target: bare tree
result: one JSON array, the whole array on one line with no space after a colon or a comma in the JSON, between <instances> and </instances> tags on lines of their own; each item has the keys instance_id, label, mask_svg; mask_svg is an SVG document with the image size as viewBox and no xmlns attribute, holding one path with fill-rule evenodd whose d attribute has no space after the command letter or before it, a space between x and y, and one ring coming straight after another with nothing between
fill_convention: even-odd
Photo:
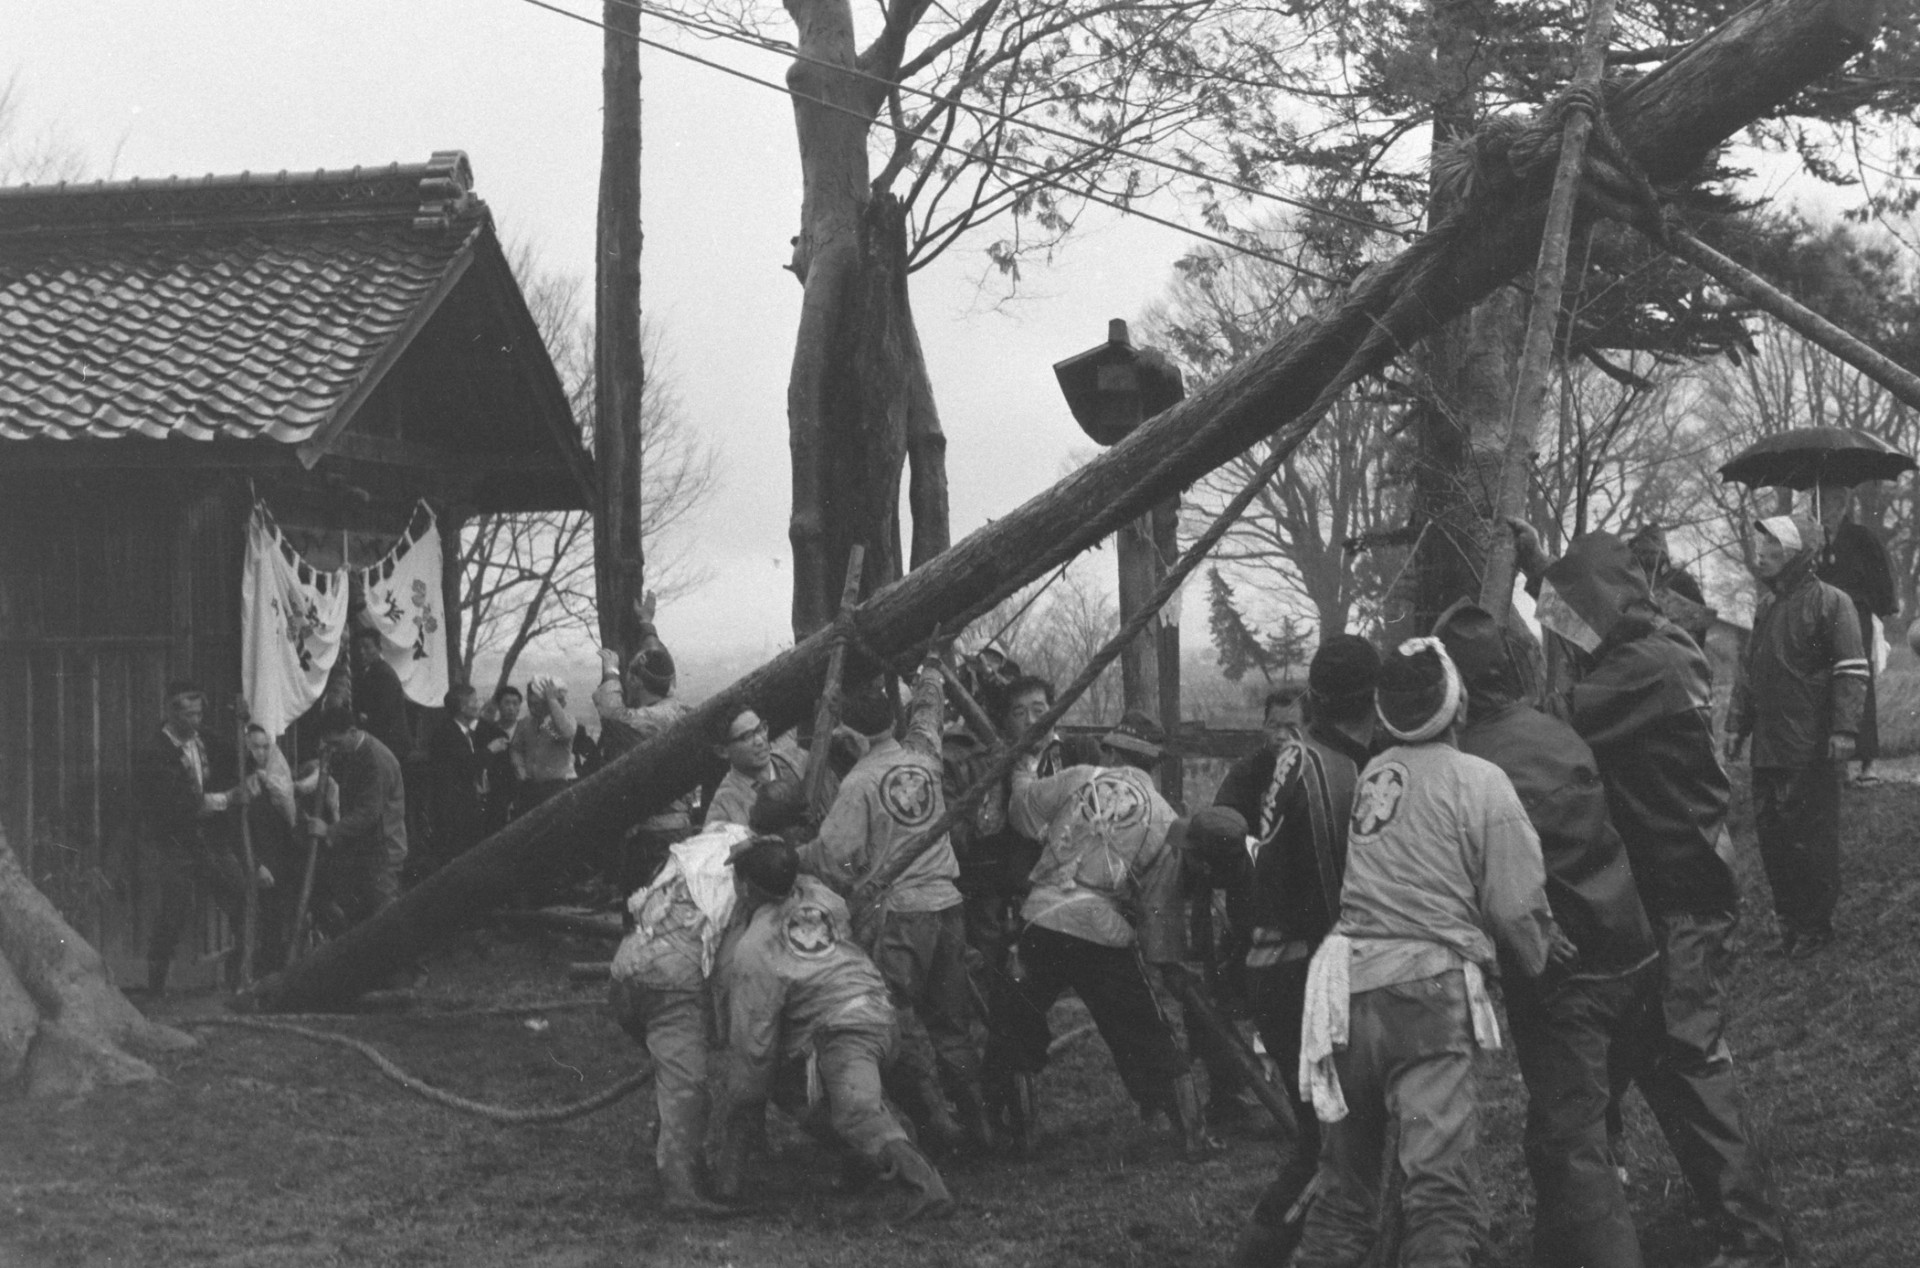
<instances>
[{"instance_id":1,"label":"bare tree","mask_svg":"<svg viewBox=\"0 0 1920 1268\"><path fill-rule=\"evenodd\" d=\"M487 514L475 517L463 527L460 558L462 614L461 676L469 678L481 654L500 656L499 682L507 682L518 659L538 638L573 633L590 641L598 637L591 516L586 511ZM663 605L705 583L707 571L691 561L678 532L710 496L718 480L716 452L692 427L673 382L671 362L658 331L648 326L644 333L649 374L642 406L643 499L641 529L652 589ZM522 241L511 248L508 256L582 426L583 441L591 449L595 365L591 322L585 311L582 279L544 267L535 249Z\"/></svg>"},{"instance_id":2,"label":"bare tree","mask_svg":"<svg viewBox=\"0 0 1920 1268\"><path fill-rule=\"evenodd\" d=\"M88 166L84 153L55 126L30 127L25 116L17 70L0 87L0 184L41 184L77 180L84 176Z\"/></svg>"},{"instance_id":3,"label":"bare tree","mask_svg":"<svg viewBox=\"0 0 1920 1268\"><path fill-rule=\"evenodd\" d=\"M959 643L965 650L974 651L992 642L1019 663L1024 672L1045 677L1058 688L1070 682L1119 629L1119 613L1112 594L1096 580L1094 571L1101 556L1084 556L1047 580L1008 598L971 626ZM1117 721L1122 711L1122 682L1118 661L1106 668L1065 717L1069 722L1092 725Z\"/></svg>"},{"instance_id":4,"label":"bare tree","mask_svg":"<svg viewBox=\"0 0 1920 1268\"><path fill-rule=\"evenodd\" d=\"M1214 557L1253 594L1248 613L1274 629L1289 616L1311 613L1323 633L1376 622L1387 584L1391 555L1380 551L1353 552L1347 543L1405 521L1406 490L1391 463L1404 409L1377 388L1343 397L1231 529ZM1327 238L1284 222L1258 235L1245 235L1261 255L1211 247L1180 260L1166 298L1147 312L1146 338L1184 363L1193 381L1210 382L1273 339L1327 298L1331 286L1273 260L1292 260L1315 272L1330 266ZM1246 484L1269 455L1262 443L1201 479L1187 495L1184 506L1198 531ZM1351 254L1358 244L1343 239L1341 253Z\"/></svg>"},{"instance_id":5,"label":"bare tree","mask_svg":"<svg viewBox=\"0 0 1920 1268\"><path fill-rule=\"evenodd\" d=\"M1283 18L1271 9L1210 0L967 0L952 5L906 0L857 11L849 0L784 0L795 42L780 41L752 0L705 0L699 6L709 29L795 54L786 81L792 93L804 191L790 268L805 289L788 395L792 468L793 626L798 638L831 621L851 545L865 545L865 588L870 592L948 545L945 440L909 302L908 274L991 224L1001 231L985 255L1011 279L1029 254L1050 252L1072 229L1088 201L1135 206L1169 183L1166 174L1131 157L1142 151L1256 182L1267 169L1222 139L1224 120L1273 118L1269 89L1288 77ZM903 474L912 521L911 546L903 560L899 504Z\"/></svg>"}]
</instances>

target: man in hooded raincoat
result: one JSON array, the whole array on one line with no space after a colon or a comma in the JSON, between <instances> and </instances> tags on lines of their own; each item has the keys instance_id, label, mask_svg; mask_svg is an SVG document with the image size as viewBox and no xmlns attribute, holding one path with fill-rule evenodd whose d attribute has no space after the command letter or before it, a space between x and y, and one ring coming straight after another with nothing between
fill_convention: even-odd
<instances>
[{"instance_id":1,"label":"man in hooded raincoat","mask_svg":"<svg viewBox=\"0 0 1920 1268\"><path fill-rule=\"evenodd\" d=\"M1690 637L1660 614L1626 544L1607 532L1589 533L1573 540L1564 558L1548 563L1531 528L1510 520L1516 529L1516 558L1530 579L1540 582L1539 620L1568 650L1576 674L1567 692L1549 703L1592 748L1614 826L1620 834L1660 952L1658 995L1610 1058L1616 1103L1629 1083L1638 1083L1677 1159L1696 1201L1711 1220L1720 1251L1714 1268L1778 1268L1786 1262L1782 1227L1765 1161L1750 1139L1728 1044L1723 980L1738 903L1732 868L1715 850L1725 826L1731 786L1713 740L1707 657Z\"/></svg>"},{"instance_id":2,"label":"man in hooded raincoat","mask_svg":"<svg viewBox=\"0 0 1920 1268\"><path fill-rule=\"evenodd\" d=\"M1754 528L1755 569L1766 589L1756 608L1754 627L1739 666L1726 725L1728 759L1736 759L1750 736L1756 828L1760 851L1773 895L1783 954L1799 958L1813 954L1833 941L1832 917L1839 891L1839 818L1841 778L1852 756L1868 686L1868 669L1854 605L1843 592L1814 575L1822 534L1817 522L1800 517L1779 516L1757 521Z\"/></svg>"},{"instance_id":3,"label":"man in hooded raincoat","mask_svg":"<svg viewBox=\"0 0 1920 1268\"><path fill-rule=\"evenodd\" d=\"M1639 1268L1643 1264L1632 1219L1611 1156L1605 1116L1610 1094L1609 1057L1646 1001L1657 956L1652 931L1589 748L1567 724L1526 704L1507 637L1491 613L1463 601L1441 616L1434 634L1452 655L1468 690L1468 718L1459 738L1460 751L1492 762L1509 777L1539 837L1546 870L1546 893L1556 921L1579 953L1549 990L1516 972L1503 971L1508 1016L1528 1094L1524 1155L1536 1189L1534 1262L1542 1268Z\"/></svg>"}]
</instances>

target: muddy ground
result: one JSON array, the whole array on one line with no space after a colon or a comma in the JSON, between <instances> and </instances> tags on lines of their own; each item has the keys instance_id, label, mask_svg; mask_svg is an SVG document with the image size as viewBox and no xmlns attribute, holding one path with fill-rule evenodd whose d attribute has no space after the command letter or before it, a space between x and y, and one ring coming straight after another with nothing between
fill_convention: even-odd
<instances>
[{"instance_id":1,"label":"muddy ground","mask_svg":"<svg viewBox=\"0 0 1920 1268\"><path fill-rule=\"evenodd\" d=\"M0 1103L0 1265L11 1268L99 1265L460 1265L464 1268L769 1265L1004 1268L1081 1265L1194 1265L1218 1262L1270 1164L1271 1144L1237 1136L1224 1156L1197 1166L1180 1163L1168 1137L1143 1130L1096 1039L1069 1048L1046 1077L1047 1141L1034 1160L946 1163L961 1212L940 1226L894 1229L828 1187L832 1169L812 1146L776 1122L772 1157L755 1171L753 1212L727 1224L667 1222L653 1212L639 1148L644 1097L557 1127L499 1127L433 1106L381 1079L358 1055L292 1038L220 1029L198 1051L167 1061L164 1083L101 1093L78 1105ZM1920 1265L1920 1031L1920 786L1892 783L1847 794L1848 880L1841 945L1822 959L1792 964L1767 955L1772 923L1745 823L1739 824L1746 917L1733 985L1738 1005L1733 1039L1758 1134L1771 1151L1805 1266ZM426 1005L412 1014L335 1019L325 1026L370 1041L423 1078L475 1098L517 1104L575 1099L631 1068L632 1045L595 1007L597 988L568 986L564 963L587 955L584 945L484 931L467 936L429 964ZM1488 1062L1484 1169L1493 1222L1486 1264L1524 1266L1530 1198L1517 1148L1522 1094L1504 1054ZM1707 1257L1670 1157L1635 1102L1632 1200L1653 1268L1699 1264ZM527 1014L447 1014L444 1009L567 999L580 1003ZM172 1016L218 1009L206 997L167 1003Z\"/></svg>"}]
</instances>

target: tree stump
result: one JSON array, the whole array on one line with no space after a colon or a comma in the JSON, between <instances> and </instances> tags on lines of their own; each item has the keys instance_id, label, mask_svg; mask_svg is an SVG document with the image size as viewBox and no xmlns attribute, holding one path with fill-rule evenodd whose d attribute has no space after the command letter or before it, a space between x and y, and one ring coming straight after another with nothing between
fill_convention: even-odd
<instances>
[{"instance_id":1,"label":"tree stump","mask_svg":"<svg viewBox=\"0 0 1920 1268\"><path fill-rule=\"evenodd\" d=\"M0 831L0 1090L32 1097L78 1097L101 1085L127 1084L159 1078L157 1070L139 1055L192 1048L198 1042L183 1032L148 1021L109 981L102 958L65 920L28 877Z\"/></svg>"}]
</instances>

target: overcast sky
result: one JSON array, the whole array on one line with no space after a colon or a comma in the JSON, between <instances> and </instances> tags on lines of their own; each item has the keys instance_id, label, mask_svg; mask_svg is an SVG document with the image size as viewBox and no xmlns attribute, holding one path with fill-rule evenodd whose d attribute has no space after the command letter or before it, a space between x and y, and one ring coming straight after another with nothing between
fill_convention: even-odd
<instances>
[{"instance_id":1,"label":"overcast sky","mask_svg":"<svg viewBox=\"0 0 1920 1268\"><path fill-rule=\"evenodd\" d=\"M50 129L85 156L91 174L119 178L423 162L436 149L464 149L505 238L535 243L546 266L591 280L599 143L601 32L517 0L246 0L176 0L154 5L68 0L11 7L9 54L27 130ZM692 554L712 570L712 582L661 616L664 636L688 654L769 654L789 641L788 487L784 392L802 289L783 268L796 229L801 186L790 109L782 94L645 49L643 308L665 331L670 372L693 425L720 449L722 484L695 524ZM1089 443L1073 424L1051 376L1051 363L1103 339L1109 317L1134 318L1162 293L1174 260L1196 243L1171 229L1096 212L1054 265L1029 267L1015 299L987 269L983 249L1000 231L992 226L913 278L913 302L946 432L955 539L1047 487ZM644 33L779 83L788 63L777 54L688 39L649 19ZM1205 644L1204 604L1186 603L1183 624L1189 647ZM1777 192L1792 168L1770 163L1763 193ZM598 14L592 0L563 0L574 12Z\"/></svg>"},{"instance_id":2,"label":"overcast sky","mask_svg":"<svg viewBox=\"0 0 1920 1268\"><path fill-rule=\"evenodd\" d=\"M10 7L7 43L27 128L51 127L86 156L91 174L118 178L422 162L436 149L464 148L504 237L534 241L547 265L591 279L599 148L601 32L515 0L331 0L323 4L181 0L154 5L65 0ZM699 520L695 552L715 573L707 587L662 617L663 633L679 647L769 652L788 642L787 464L784 392L802 289L783 268L798 219L801 179L786 97L653 50L644 50L643 307L666 331L672 373L693 424L721 448L723 484ZM949 442L955 539L1047 487L1086 440L1071 421L1051 376L1051 363L1103 339L1108 317L1133 317L1156 297L1190 239L1165 228L1100 216L1054 268L1032 268L1010 304L997 278L982 279L992 228L914 277L913 301ZM680 39L650 19L645 32L780 83L787 59L733 45ZM576 12L598 14L591 0L564 0Z\"/></svg>"}]
</instances>

